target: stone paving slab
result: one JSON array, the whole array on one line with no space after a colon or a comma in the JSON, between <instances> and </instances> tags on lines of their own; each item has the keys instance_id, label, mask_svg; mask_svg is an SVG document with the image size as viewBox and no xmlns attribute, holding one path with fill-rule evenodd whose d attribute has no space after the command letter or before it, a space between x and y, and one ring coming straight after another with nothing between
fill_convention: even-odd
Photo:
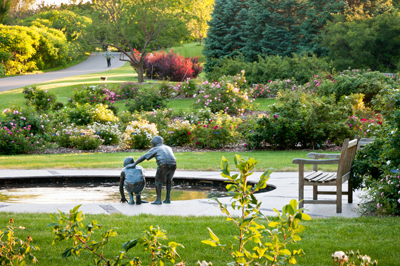
<instances>
[{"instance_id":1,"label":"stone paving slab","mask_svg":"<svg viewBox=\"0 0 400 266\"><path fill-rule=\"evenodd\" d=\"M120 213L128 215L137 215L142 213L159 215L202 216L215 216L222 215L215 201L208 199L196 199L198 200L174 201L170 204L164 204L160 206L151 204L133 205L118 203L83 203L81 209L86 213L98 213L105 214ZM298 172L273 172L268 183L277 186L275 190L265 193L260 193L256 195L262 202L261 208L263 213L267 215L275 215L273 208L280 210L293 199L298 199ZM118 177L121 170L73 170L53 169L51 170L0 170L0 178L42 177L67 176L109 176ZM357 204L361 202L362 191L355 191L353 197L354 199L352 204L347 204L347 196L343 196L343 211L340 215L336 213L336 205L332 204L314 204L305 206L309 215L316 217L328 217L332 216L353 217L360 216L357 212ZM77 204L59 204L55 203L41 204L17 204L5 203L0 205L0 211L7 212L37 212L54 213L59 209L62 211L67 211L73 208ZM174 177L192 177L210 179L221 178L220 172L192 171L177 171ZM312 199L312 187L305 187L305 195L306 199ZM258 180L262 172L256 172L248 179L253 180ZM334 196L324 195L319 195L319 199L334 199ZM231 198L220 198L219 200L225 204L229 204ZM155 175L155 171L145 171L146 176L150 177ZM328 191L333 191L335 187L323 187ZM342 187L347 188L346 183ZM235 213L240 214L236 211L230 210Z\"/></svg>"}]
</instances>

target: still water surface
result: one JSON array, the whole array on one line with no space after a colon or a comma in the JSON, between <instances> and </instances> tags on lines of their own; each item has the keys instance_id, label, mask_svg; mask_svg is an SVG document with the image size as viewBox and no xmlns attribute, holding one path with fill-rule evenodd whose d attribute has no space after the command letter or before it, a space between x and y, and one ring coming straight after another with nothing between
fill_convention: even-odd
<instances>
[{"instance_id":1,"label":"still water surface","mask_svg":"<svg viewBox=\"0 0 400 266\"><path fill-rule=\"evenodd\" d=\"M72 203L118 203L120 200L119 186L104 186L82 187L45 187L23 188L16 188L0 190L0 202L5 203ZM202 199L216 197L224 197L229 196L227 192L214 189L197 189L174 187L171 192L171 201L183 200ZM142 194L142 199L152 202L156 199L156 193L154 188L145 188ZM162 189L162 199L165 199L165 188ZM125 197L129 200L127 192Z\"/></svg>"}]
</instances>

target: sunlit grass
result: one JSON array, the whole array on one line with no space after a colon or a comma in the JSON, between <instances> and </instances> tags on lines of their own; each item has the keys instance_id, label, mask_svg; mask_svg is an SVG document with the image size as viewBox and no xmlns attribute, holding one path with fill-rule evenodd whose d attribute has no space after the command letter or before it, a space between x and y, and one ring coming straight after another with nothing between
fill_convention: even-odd
<instances>
[{"instance_id":1,"label":"sunlit grass","mask_svg":"<svg viewBox=\"0 0 400 266\"><path fill-rule=\"evenodd\" d=\"M146 152L142 152L132 152L128 153L124 152L114 153L90 153L68 154L51 154L29 155L0 156L0 169L96 169L100 169L104 168L113 169L120 169L125 158L131 155L136 159ZM292 163L293 158L306 158L308 151L250 151L246 152L178 152L174 153L177 160L177 164L178 170L220 171L220 159L224 156L233 163L233 158L235 154L239 154L244 157L255 158L259 163L257 164L256 171L263 171L269 168L273 168L277 171L298 171L298 166ZM156 169L157 167L155 160L141 162L141 165L146 169ZM332 171L336 171L337 166L331 165L321 165L321 170ZM312 170L312 165L307 165L305 170Z\"/></svg>"},{"instance_id":2,"label":"sunlit grass","mask_svg":"<svg viewBox=\"0 0 400 266\"><path fill-rule=\"evenodd\" d=\"M201 62L205 60L204 55L202 55L202 51L204 47L204 44L200 44L200 43L195 42L193 43L189 43L181 45L183 46L177 47L173 47L174 52L179 54L185 57L194 57L199 56L199 61ZM167 53L169 51L168 49Z\"/></svg>"},{"instance_id":3,"label":"sunlit grass","mask_svg":"<svg viewBox=\"0 0 400 266\"><path fill-rule=\"evenodd\" d=\"M399 217L384 218L366 217L346 219L347 218L313 219L303 224L308 227L300 235L302 239L294 246L289 249L303 249L306 254L297 260L299 266L312 266L333 265L331 254L336 251L359 250L363 255L367 254L381 266L389 266L398 265L398 259L400 251L396 244L400 236ZM87 215L84 224L88 221L96 220L104 227L98 231L103 232L111 228L116 228L118 235L107 244L103 254L107 257L117 256L122 248L122 244L130 240L144 236L143 231L148 230L150 225L157 226L167 231L168 240L161 241L165 243L172 241L182 244L185 248L177 248L178 252L187 265L196 265L198 260L210 261L215 265L225 265L231 261L229 254L217 248L206 245L200 242L210 238L207 228L211 229L220 239L223 244L232 239L238 232L234 226L223 217L199 217L163 216L149 215L127 216L119 214L111 215ZM10 218L15 219L15 225L25 226L26 230L16 230L16 235L24 240L29 234L33 239L33 244L39 246L41 250L34 253L39 260L39 265L64 265L68 266L87 265L94 257L88 252L83 252L80 258L73 256L66 260L61 258L61 253L70 246L68 241L52 245L54 236L50 227L45 226L51 222L49 214L7 213L0 213L0 226L6 226ZM129 251L129 257L139 256L145 265L150 265L147 253L143 252L143 247L138 246ZM100 241L100 233L93 235L92 239ZM266 222L259 223L266 226Z\"/></svg>"},{"instance_id":4,"label":"sunlit grass","mask_svg":"<svg viewBox=\"0 0 400 266\"><path fill-rule=\"evenodd\" d=\"M58 95L58 101L66 104L68 99L72 96L73 89L81 87L83 85L104 84L119 84L128 81L137 82L137 75L129 64L128 62L125 65L119 68L97 73L86 74L78 76L69 77L47 82L36 85L41 89L52 91ZM11 90L0 93L0 111L13 105L22 105L25 101L22 94L23 88ZM102 77L107 76L107 81L101 81L100 77ZM149 82L153 84L155 82Z\"/></svg>"}]
</instances>

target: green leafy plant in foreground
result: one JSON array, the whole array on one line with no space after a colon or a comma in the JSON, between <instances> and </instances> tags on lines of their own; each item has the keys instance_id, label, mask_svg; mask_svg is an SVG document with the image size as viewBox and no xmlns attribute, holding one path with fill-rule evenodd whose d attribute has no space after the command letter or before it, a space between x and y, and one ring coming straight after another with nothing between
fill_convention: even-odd
<instances>
[{"instance_id":1,"label":"green leafy plant in foreground","mask_svg":"<svg viewBox=\"0 0 400 266\"><path fill-rule=\"evenodd\" d=\"M25 257L28 257L35 265L38 261L36 258L31 252L33 250L39 250L38 247L31 244L32 240L32 236L28 236L27 241L24 241L14 236L15 229L26 229L22 226L16 227L13 226L14 220L10 218L9 225L5 227L0 230L0 265L23 266L25 265ZM5 240L2 239L5 238Z\"/></svg>"},{"instance_id":2,"label":"green leafy plant in foreground","mask_svg":"<svg viewBox=\"0 0 400 266\"><path fill-rule=\"evenodd\" d=\"M175 262L175 258L176 256L180 257L176 251L176 247L180 246L183 247L182 245L175 242L169 242L167 246L158 241L161 239L167 239L166 235L166 231L161 229L158 227L156 228L150 225L150 230L145 232L145 236L138 240L138 243L143 245L146 251L150 251L151 255L152 266L158 265L163 266L165 261L169 261L173 263Z\"/></svg>"},{"instance_id":3,"label":"green leafy plant in foreground","mask_svg":"<svg viewBox=\"0 0 400 266\"><path fill-rule=\"evenodd\" d=\"M234 261L227 265L281 265L287 263L292 264L296 264L295 256L304 254L302 249L290 251L287 247L288 244L293 244L301 240L299 234L307 227L299 224L301 220L310 220L311 218L306 214L302 213L303 209L297 209L298 203L295 199L287 205L283 207L282 213L275 209L274 210L278 215L277 221L271 221L260 212L261 203L254 195L255 192L266 187L269 177L273 170L269 169L261 175L259 182L254 186L248 185L247 181L258 161L252 158L246 159L236 154L234 158L236 167L240 172L240 174L231 175L228 162L223 156L221 163L222 171L221 175L229 180L231 184L227 185L228 192L234 193L231 203L232 209L240 211L241 215L237 217L228 209L227 205L222 203L216 199L222 212L228 216L228 221L232 221L236 226L239 231L239 235L233 238L237 241L237 245L230 241L226 244L222 244L217 236L208 228L211 238L212 239L201 241L205 244L220 248L230 253ZM257 219L264 219L268 221L268 228L256 222Z\"/></svg>"},{"instance_id":4,"label":"green leafy plant in foreground","mask_svg":"<svg viewBox=\"0 0 400 266\"><path fill-rule=\"evenodd\" d=\"M98 224L96 220L89 221L85 227L82 222L85 217L82 212L78 210L81 204L71 209L69 215L59 211L59 217L55 217L54 215L50 215L53 222L46 226L53 227L53 231L55 238L52 244L72 239L73 243L71 247L67 248L62 254L62 258L67 258L73 255L79 256L81 251L88 250L95 255L94 261L95 265L117 266L128 265L142 265L138 256L130 260L126 255L129 250L138 244L142 244L147 252L151 253L151 265L154 266L158 265L163 266L166 260L175 263L175 257L180 255L175 251L177 246L183 246L174 242L169 242L167 246L159 242L159 239L166 239L166 232L158 227L151 226L149 231L145 231L145 236L139 239L133 239L123 244L123 251L119 251L119 254L111 259L105 257L103 253L105 246L110 240L110 238L117 236L116 228L112 228L103 233L100 241L90 240L96 228L101 230L102 226Z\"/></svg>"}]
</instances>

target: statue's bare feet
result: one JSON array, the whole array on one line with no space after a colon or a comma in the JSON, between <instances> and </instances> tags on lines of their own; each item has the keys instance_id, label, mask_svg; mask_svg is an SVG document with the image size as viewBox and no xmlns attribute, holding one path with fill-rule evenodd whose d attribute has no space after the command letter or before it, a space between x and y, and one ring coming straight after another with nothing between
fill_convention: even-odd
<instances>
[{"instance_id":1,"label":"statue's bare feet","mask_svg":"<svg viewBox=\"0 0 400 266\"><path fill-rule=\"evenodd\" d=\"M136 203L132 200L128 202L128 204L133 205Z\"/></svg>"},{"instance_id":2,"label":"statue's bare feet","mask_svg":"<svg viewBox=\"0 0 400 266\"><path fill-rule=\"evenodd\" d=\"M171 203L170 199L165 199L163 202L163 203L170 204Z\"/></svg>"},{"instance_id":3,"label":"statue's bare feet","mask_svg":"<svg viewBox=\"0 0 400 266\"><path fill-rule=\"evenodd\" d=\"M161 199L156 199L155 201L150 204L161 205L162 203Z\"/></svg>"},{"instance_id":4,"label":"statue's bare feet","mask_svg":"<svg viewBox=\"0 0 400 266\"><path fill-rule=\"evenodd\" d=\"M150 203L148 201L142 200L141 199L141 203Z\"/></svg>"}]
</instances>

